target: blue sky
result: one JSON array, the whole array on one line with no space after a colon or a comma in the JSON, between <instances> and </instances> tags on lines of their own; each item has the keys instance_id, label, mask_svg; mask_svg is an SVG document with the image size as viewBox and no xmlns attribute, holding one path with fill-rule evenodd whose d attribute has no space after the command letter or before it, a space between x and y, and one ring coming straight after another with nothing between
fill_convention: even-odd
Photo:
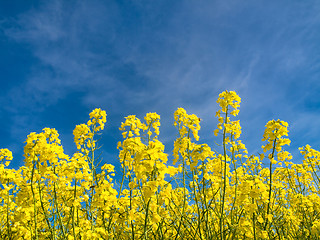
<instances>
[{"instance_id":1,"label":"blue sky","mask_svg":"<svg viewBox=\"0 0 320 240\"><path fill-rule=\"evenodd\" d=\"M156 112L161 115L160 139L166 144L166 153L171 153L173 141L177 133L173 126L173 113L179 107L185 108L188 113L196 114L203 119L199 142L205 142L212 146L220 140L212 135L218 121L214 116L218 108L216 101L219 93L225 90L235 90L242 99L239 118L243 130L242 139L251 153L261 152L261 140L265 124L272 119L280 119L289 122L289 136L293 143L286 149L294 154L296 163L302 160L296 148L308 144L319 150L320 117L320 1L314 0L299 1L289 0L258 1L254 0L242 1L235 0L217 1L106 1L102 0L64 1L13 1L0 1L0 71L1 75L0 102L0 148L9 148L15 156L11 166L16 168L23 164L23 148L26 137L30 132L39 132L45 127L57 128L67 154L72 154L75 150L72 132L75 125L87 122L89 112L98 106L108 112L107 125L102 136L102 154L104 161L117 165L116 143L122 138L118 129L125 116L133 114L141 118L148 112Z\"/></svg>"}]
</instances>

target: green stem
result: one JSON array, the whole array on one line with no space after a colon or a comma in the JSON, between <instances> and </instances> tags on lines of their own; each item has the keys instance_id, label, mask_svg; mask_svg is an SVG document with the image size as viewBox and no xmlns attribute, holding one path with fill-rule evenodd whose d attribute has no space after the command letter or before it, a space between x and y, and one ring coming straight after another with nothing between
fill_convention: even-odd
<instances>
[{"instance_id":1,"label":"green stem","mask_svg":"<svg viewBox=\"0 0 320 240\"><path fill-rule=\"evenodd\" d=\"M132 240L136 239L135 238L134 227L132 219L131 221L131 228L132 236ZM132 210L132 189L130 189L130 200L129 198L130 202L130 210ZM131 181L131 176L129 176L129 184Z\"/></svg>"},{"instance_id":2,"label":"green stem","mask_svg":"<svg viewBox=\"0 0 320 240\"><path fill-rule=\"evenodd\" d=\"M75 208L76 207L72 206L72 221L73 235L74 239L76 239L75 226L75 221L74 216L75 218L74 214L75 216ZM74 194L74 201L76 200L77 194L77 179L75 178ZM77 169L75 172L77 173Z\"/></svg>"},{"instance_id":3,"label":"green stem","mask_svg":"<svg viewBox=\"0 0 320 240\"><path fill-rule=\"evenodd\" d=\"M36 161L33 161L33 167L31 175L31 189L33 198L34 212L34 221L35 227L34 225L35 231L35 239L38 240L37 222L37 213L36 200L33 184L33 180L35 171L35 167Z\"/></svg>"},{"instance_id":4,"label":"green stem","mask_svg":"<svg viewBox=\"0 0 320 240\"><path fill-rule=\"evenodd\" d=\"M276 144L276 139L274 139L273 146L273 148L270 161L269 170L270 171L269 174L269 191L268 200L267 211L266 222L264 228L264 230L266 230L268 223L268 216L270 212L270 205L272 190L272 160L274 157L275 148Z\"/></svg>"},{"instance_id":5,"label":"green stem","mask_svg":"<svg viewBox=\"0 0 320 240\"><path fill-rule=\"evenodd\" d=\"M220 239L223 240L224 238L224 210L225 200L226 182L227 162L226 143L226 129L224 126L223 137L223 144L224 158L224 162L223 179L223 183L222 196L222 200L220 218ZM228 108L226 109L225 120L225 125L227 122L227 118Z\"/></svg>"},{"instance_id":6,"label":"green stem","mask_svg":"<svg viewBox=\"0 0 320 240\"><path fill-rule=\"evenodd\" d=\"M43 198L41 193L42 191L41 192L41 187L39 183L38 185L39 195L40 199L41 207L45 216L45 219L48 227L52 235L53 238L54 233L53 235L53 230L50 223L48 214L44 206ZM55 239L54 237L53 239Z\"/></svg>"},{"instance_id":7,"label":"green stem","mask_svg":"<svg viewBox=\"0 0 320 240\"><path fill-rule=\"evenodd\" d=\"M66 234L62 220L62 219L59 207L57 193L56 188L56 184L54 181L54 202L57 212L57 216L61 227L62 233L64 237L65 238L66 238ZM55 169L55 165L54 168L54 174L56 174Z\"/></svg>"},{"instance_id":8,"label":"green stem","mask_svg":"<svg viewBox=\"0 0 320 240\"><path fill-rule=\"evenodd\" d=\"M7 229L8 239L10 239L10 237L11 233L10 235L11 229L10 225L9 212L9 207L10 201L9 203L10 199L10 190L8 190L7 199L7 210L6 208L7 212ZM9 181L7 183L9 188Z\"/></svg>"}]
</instances>

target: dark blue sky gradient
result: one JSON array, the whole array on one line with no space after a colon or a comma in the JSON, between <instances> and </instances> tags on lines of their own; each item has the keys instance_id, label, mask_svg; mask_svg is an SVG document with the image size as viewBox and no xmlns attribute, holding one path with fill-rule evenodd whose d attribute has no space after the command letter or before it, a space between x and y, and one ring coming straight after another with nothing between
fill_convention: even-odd
<instances>
[{"instance_id":1,"label":"dark blue sky gradient","mask_svg":"<svg viewBox=\"0 0 320 240\"><path fill-rule=\"evenodd\" d=\"M289 136L293 143L286 149L293 153L295 162L302 161L297 148L307 144L320 150L320 95L320 2L316 0L298 1L287 0L279 1L156 1L111 1L95 0L73 1L13 1L0 1L0 71L1 75L0 102L0 148L10 148L15 158L10 166L17 168L23 164L23 149L26 136L31 132L40 132L45 127L57 128L66 152L71 155L75 150L72 132L75 126L88 121L88 115L94 108L99 107L107 111L107 125L102 136L102 157L108 162L118 166L116 143L122 138L118 129L125 116L132 114L142 118L148 112L156 112L161 115L160 139L166 146L166 152L170 154L177 133L173 126L173 113L179 107L183 107L191 114L196 114L203 119L199 142L205 142L214 147L220 139L212 135L218 121L214 116L218 108L216 102L219 93L225 90L235 90L242 99L239 118L243 129L242 139L252 155L261 152L262 138L265 124L272 119L280 119L289 122Z\"/></svg>"}]
</instances>

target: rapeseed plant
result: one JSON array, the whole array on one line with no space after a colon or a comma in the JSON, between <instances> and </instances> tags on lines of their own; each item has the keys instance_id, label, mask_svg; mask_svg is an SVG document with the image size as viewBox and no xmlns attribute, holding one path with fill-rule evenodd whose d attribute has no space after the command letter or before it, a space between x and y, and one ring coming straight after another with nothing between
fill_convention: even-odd
<instances>
[{"instance_id":1,"label":"rapeseed plant","mask_svg":"<svg viewBox=\"0 0 320 240\"><path fill-rule=\"evenodd\" d=\"M262 154L249 154L244 143L240 139L242 130L238 116L241 99L234 91L223 91L217 101L220 108L216 113L218 124L214 134L221 139L221 152L214 151L208 144L199 144L200 118L193 114L188 114L184 108L178 108L174 114L174 124L178 132L178 137L174 142L172 167L168 163L169 157L162 142L158 138L160 131L160 115L148 112L142 121L133 115L126 117L120 128L124 139L118 143L119 157L122 171L120 187L115 185L115 167L109 163L102 164L97 153L99 146L97 137L104 128L107 116L105 111L97 108L90 113L88 122L76 126L73 132L77 151L71 156L65 155L58 133L55 129L46 128L40 133L29 133L24 149L25 165L16 170L8 168L13 154L7 149L0 149L0 239L67 239L194 239L319 239L320 231L320 152L307 145L300 148L304 161L299 164L291 162L293 156L283 148L291 143L288 137L288 124L280 120L271 120L266 125L263 137Z\"/></svg>"}]
</instances>

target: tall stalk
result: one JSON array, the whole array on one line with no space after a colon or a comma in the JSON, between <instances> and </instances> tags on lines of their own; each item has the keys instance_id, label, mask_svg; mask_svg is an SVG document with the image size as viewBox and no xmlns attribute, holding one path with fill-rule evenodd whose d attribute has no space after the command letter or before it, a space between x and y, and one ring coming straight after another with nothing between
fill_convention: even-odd
<instances>
[{"instance_id":1,"label":"tall stalk","mask_svg":"<svg viewBox=\"0 0 320 240\"><path fill-rule=\"evenodd\" d=\"M182 165L183 177L183 206L182 210L181 219L180 219L178 228L177 233L175 239L176 240L180 233L180 231L183 220L185 213L186 197L186 173L185 158L182 158L182 162L183 166ZM188 130L188 134L187 138L189 139L190 131L190 127ZM188 146L188 151L189 149L189 144Z\"/></svg>"},{"instance_id":2,"label":"tall stalk","mask_svg":"<svg viewBox=\"0 0 320 240\"><path fill-rule=\"evenodd\" d=\"M226 127L224 127L223 134L223 156L224 160L223 179L223 183L221 196L222 200L221 206L220 221L220 238L221 240L225 239L224 236L224 212L226 188L226 184L227 166L227 161L226 142ZM227 123L228 107L227 107L225 115L225 124Z\"/></svg>"},{"instance_id":3,"label":"tall stalk","mask_svg":"<svg viewBox=\"0 0 320 240\"><path fill-rule=\"evenodd\" d=\"M268 197L267 214L266 219L268 219L268 216L270 212L270 204L272 192L272 160L274 157L275 148L276 144L276 139L274 139L272 152L269 166L269 192ZM265 222L264 230L266 230L268 223L268 221Z\"/></svg>"},{"instance_id":4,"label":"tall stalk","mask_svg":"<svg viewBox=\"0 0 320 240\"><path fill-rule=\"evenodd\" d=\"M36 199L33 183L34 176L35 170L35 166L36 162L34 159L33 164L33 166L31 176L31 189L33 198L34 212L34 224L35 238L36 240L40 239L38 237L37 220L37 212Z\"/></svg>"}]
</instances>

